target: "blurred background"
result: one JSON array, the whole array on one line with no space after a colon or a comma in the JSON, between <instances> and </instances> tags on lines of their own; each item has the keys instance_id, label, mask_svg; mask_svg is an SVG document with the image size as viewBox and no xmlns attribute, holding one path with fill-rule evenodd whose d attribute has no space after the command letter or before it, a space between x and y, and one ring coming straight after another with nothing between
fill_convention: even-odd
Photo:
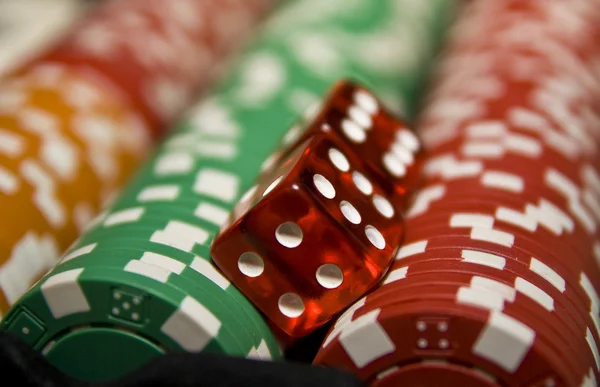
<instances>
[{"instance_id":1,"label":"blurred background","mask_svg":"<svg viewBox=\"0 0 600 387\"><path fill-rule=\"evenodd\" d=\"M81 0L1 0L0 5L0 75L6 74L9 70L15 69L18 64L32 58L42 49L56 41L87 8L97 1Z\"/></svg>"},{"instance_id":2,"label":"blurred background","mask_svg":"<svg viewBox=\"0 0 600 387\"><path fill-rule=\"evenodd\" d=\"M0 359L0 375L7 373L2 367L14 361L16 370L47 372L46 363L25 364L9 350L3 352L2 333L7 333L54 366L60 387L71 386L58 371L77 381L108 381L123 377L158 359L155 377L172 375L172 364L183 367L182 378L201 374L194 359L162 357L179 351L230 356L229 373L250 380L269 364L280 364L283 386L350 386L342 374L332 383L320 378L321 367L284 370L283 359L340 368L369 386L495 386L594 387L600 377L600 104L600 0L0 0ZM405 128L370 146L387 172L372 173L412 193L393 204L404 214L401 243L388 257L392 267L368 295L328 316L314 332L299 339L275 324L279 311L264 312L223 269L211 248L240 214L262 197L255 179L277 170L279 159L296 143L319 109L334 109L321 99L340 79L353 79L365 88L343 101L344 121L364 140L382 116L394 113ZM130 378L144 387L145 370ZM457 378L452 384L438 383L450 374Z\"/></svg>"}]
</instances>

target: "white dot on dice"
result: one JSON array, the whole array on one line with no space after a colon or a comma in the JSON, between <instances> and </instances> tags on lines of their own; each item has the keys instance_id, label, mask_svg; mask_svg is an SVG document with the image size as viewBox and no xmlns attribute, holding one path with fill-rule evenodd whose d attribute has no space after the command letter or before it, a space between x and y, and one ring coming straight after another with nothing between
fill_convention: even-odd
<instances>
[{"instance_id":1,"label":"white dot on dice","mask_svg":"<svg viewBox=\"0 0 600 387\"><path fill-rule=\"evenodd\" d=\"M249 277L257 277L263 273L264 269L264 263L261 257L257 254L253 252L245 252L240 255L238 262L238 267L240 271L245 275Z\"/></svg>"},{"instance_id":2,"label":"white dot on dice","mask_svg":"<svg viewBox=\"0 0 600 387\"><path fill-rule=\"evenodd\" d=\"M396 143L392 145L391 150L394 155L401 161L405 164L408 165L412 165L414 162L414 156L412 152L406 147L402 144Z\"/></svg>"},{"instance_id":3,"label":"white dot on dice","mask_svg":"<svg viewBox=\"0 0 600 387\"><path fill-rule=\"evenodd\" d=\"M345 136L350 140L355 143L363 143L366 139L366 135L365 130L356 123L354 121L345 119L341 124L342 130Z\"/></svg>"},{"instance_id":4,"label":"white dot on dice","mask_svg":"<svg viewBox=\"0 0 600 387\"><path fill-rule=\"evenodd\" d=\"M295 223L291 222L286 222L279 225L275 233L277 241L282 245L289 248L294 248L301 244L303 237L302 229Z\"/></svg>"},{"instance_id":5,"label":"white dot on dice","mask_svg":"<svg viewBox=\"0 0 600 387\"><path fill-rule=\"evenodd\" d=\"M416 135L409 130L402 130L397 133L396 137L398 141L399 141L406 147L413 152L418 151L420 147L420 143Z\"/></svg>"},{"instance_id":6,"label":"white dot on dice","mask_svg":"<svg viewBox=\"0 0 600 387\"><path fill-rule=\"evenodd\" d=\"M301 315L304 311L304 304L300 296L294 293L285 293L280 297L278 302L278 306L281 312L286 316L290 318L295 318Z\"/></svg>"},{"instance_id":7,"label":"white dot on dice","mask_svg":"<svg viewBox=\"0 0 600 387\"><path fill-rule=\"evenodd\" d=\"M349 171L350 165L348 160L343 153L338 150L334 148L331 148L328 153L330 159L334 166L339 170L343 172L347 172Z\"/></svg>"},{"instance_id":8,"label":"white dot on dice","mask_svg":"<svg viewBox=\"0 0 600 387\"><path fill-rule=\"evenodd\" d=\"M378 108L378 103L376 99L369 93L363 90L359 90L354 95L354 101L363 109L367 112L372 115L377 113L379 109Z\"/></svg>"},{"instance_id":9,"label":"white dot on dice","mask_svg":"<svg viewBox=\"0 0 600 387\"><path fill-rule=\"evenodd\" d=\"M361 221L361 216L360 214L353 205L346 201L342 201L340 204L340 209L345 218L350 222L354 224L359 224Z\"/></svg>"},{"instance_id":10,"label":"white dot on dice","mask_svg":"<svg viewBox=\"0 0 600 387\"><path fill-rule=\"evenodd\" d=\"M383 157L383 164L386 169L392 176L397 177L402 177L406 175L406 168L404 164L397 158L395 154L391 153L386 153Z\"/></svg>"},{"instance_id":11,"label":"white dot on dice","mask_svg":"<svg viewBox=\"0 0 600 387\"><path fill-rule=\"evenodd\" d=\"M356 186L362 193L366 195L370 195L373 191L373 187L371 183L364 175L359 172L354 172L352 173L352 177L353 181Z\"/></svg>"},{"instance_id":12,"label":"white dot on dice","mask_svg":"<svg viewBox=\"0 0 600 387\"><path fill-rule=\"evenodd\" d=\"M320 193L325 197L329 199L333 199L336 195L336 191L330 181L323 176L319 174L315 174L313 177L313 181L315 186Z\"/></svg>"},{"instance_id":13,"label":"white dot on dice","mask_svg":"<svg viewBox=\"0 0 600 387\"><path fill-rule=\"evenodd\" d=\"M319 284L325 288L329 289L333 289L339 287L342 283L344 278L342 270L335 264L328 263L320 266L317 271L316 278Z\"/></svg>"},{"instance_id":14,"label":"white dot on dice","mask_svg":"<svg viewBox=\"0 0 600 387\"><path fill-rule=\"evenodd\" d=\"M362 109L361 107L357 106L351 106L348 111L349 117L363 129L367 130L371 129L372 124L372 120L369 114Z\"/></svg>"},{"instance_id":15,"label":"white dot on dice","mask_svg":"<svg viewBox=\"0 0 600 387\"><path fill-rule=\"evenodd\" d=\"M394 214L394 210L393 207L389 201L383 197L378 195L374 195L373 197L373 201L374 205L379 213L383 216L387 218L391 218Z\"/></svg>"},{"instance_id":16,"label":"white dot on dice","mask_svg":"<svg viewBox=\"0 0 600 387\"><path fill-rule=\"evenodd\" d=\"M383 250L385 247L385 240L382 234L374 227L370 225L368 225L365 229L365 233L369 241L378 249Z\"/></svg>"}]
</instances>

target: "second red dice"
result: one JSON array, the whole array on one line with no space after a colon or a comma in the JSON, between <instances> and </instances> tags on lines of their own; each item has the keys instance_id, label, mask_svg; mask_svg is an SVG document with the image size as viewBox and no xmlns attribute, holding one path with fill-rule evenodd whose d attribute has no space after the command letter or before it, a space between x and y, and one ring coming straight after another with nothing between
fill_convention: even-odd
<instances>
[{"instance_id":1,"label":"second red dice","mask_svg":"<svg viewBox=\"0 0 600 387\"><path fill-rule=\"evenodd\" d=\"M312 117L308 118L307 129L300 124L292 128L284 138L283 148L289 151L311 136L321 132L335 138L349 151L360 156L363 163L374 180L377 180L384 190L396 193L400 200L404 200L418 185L420 178L420 165L423 157L419 140L403 121L397 117L388 109L367 89L349 80L337 82L321 104L322 108ZM285 157L285 151L281 156Z\"/></svg>"},{"instance_id":2,"label":"second red dice","mask_svg":"<svg viewBox=\"0 0 600 387\"><path fill-rule=\"evenodd\" d=\"M355 155L344 151L339 141L326 135L320 134L311 137L295 149L273 169L261 177L258 182L242 199L233 211L231 222L213 242L211 251L214 262L251 301L284 332L295 337L303 336L327 322L333 316L355 301L378 282L387 271L403 236L402 216L394 198L375 181L371 180L360 159Z\"/></svg>"}]
</instances>

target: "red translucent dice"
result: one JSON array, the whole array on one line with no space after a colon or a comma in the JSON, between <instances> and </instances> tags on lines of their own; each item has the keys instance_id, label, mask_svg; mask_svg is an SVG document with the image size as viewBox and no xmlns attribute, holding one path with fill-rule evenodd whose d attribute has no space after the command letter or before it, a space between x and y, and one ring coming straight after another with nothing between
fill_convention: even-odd
<instances>
[{"instance_id":1,"label":"red translucent dice","mask_svg":"<svg viewBox=\"0 0 600 387\"><path fill-rule=\"evenodd\" d=\"M350 82L342 82L337 84L316 113L299 126L300 131L295 137L288 135L277 155L235 207L228 222L211 245L212 259L224 273L275 325L290 336L301 337L316 329L362 296L381 280L387 271L403 238L403 221L401 212L407 191L416 180L419 148L419 141L400 120L389 113L369 91Z\"/></svg>"},{"instance_id":2,"label":"red translucent dice","mask_svg":"<svg viewBox=\"0 0 600 387\"><path fill-rule=\"evenodd\" d=\"M297 148L273 170L261 177L259 183L245 197L234 213L240 217L215 240L212 246L213 260L238 288L280 328L291 336L303 336L323 324L374 286L386 272L403 235L402 217L392 198L374 181L370 180L359 158L352 154L345 153L335 140L324 135L315 135Z\"/></svg>"}]
</instances>

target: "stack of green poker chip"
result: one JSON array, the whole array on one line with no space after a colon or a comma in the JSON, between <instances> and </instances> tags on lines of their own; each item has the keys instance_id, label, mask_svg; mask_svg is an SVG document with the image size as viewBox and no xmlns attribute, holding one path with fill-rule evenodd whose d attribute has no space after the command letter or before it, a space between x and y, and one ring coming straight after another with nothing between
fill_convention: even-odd
<instances>
[{"instance_id":1,"label":"stack of green poker chip","mask_svg":"<svg viewBox=\"0 0 600 387\"><path fill-rule=\"evenodd\" d=\"M391 107L409 116L413 114L441 36L454 11L456 0L289 0L275 13L218 88L191 110L124 190L69 249L59 264L35 285L15 304L2 323L2 328L20 336L67 374L86 380L105 380L120 376L167 351L184 350L193 352L204 351L265 359L281 359L281 353L278 343L264 318L239 291L220 274L211 261L209 246L243 192L248 189L259 172L302 112L320 98L334 82L341 78L353 78L367 85Z\"/></svg>"}]
</instances>

